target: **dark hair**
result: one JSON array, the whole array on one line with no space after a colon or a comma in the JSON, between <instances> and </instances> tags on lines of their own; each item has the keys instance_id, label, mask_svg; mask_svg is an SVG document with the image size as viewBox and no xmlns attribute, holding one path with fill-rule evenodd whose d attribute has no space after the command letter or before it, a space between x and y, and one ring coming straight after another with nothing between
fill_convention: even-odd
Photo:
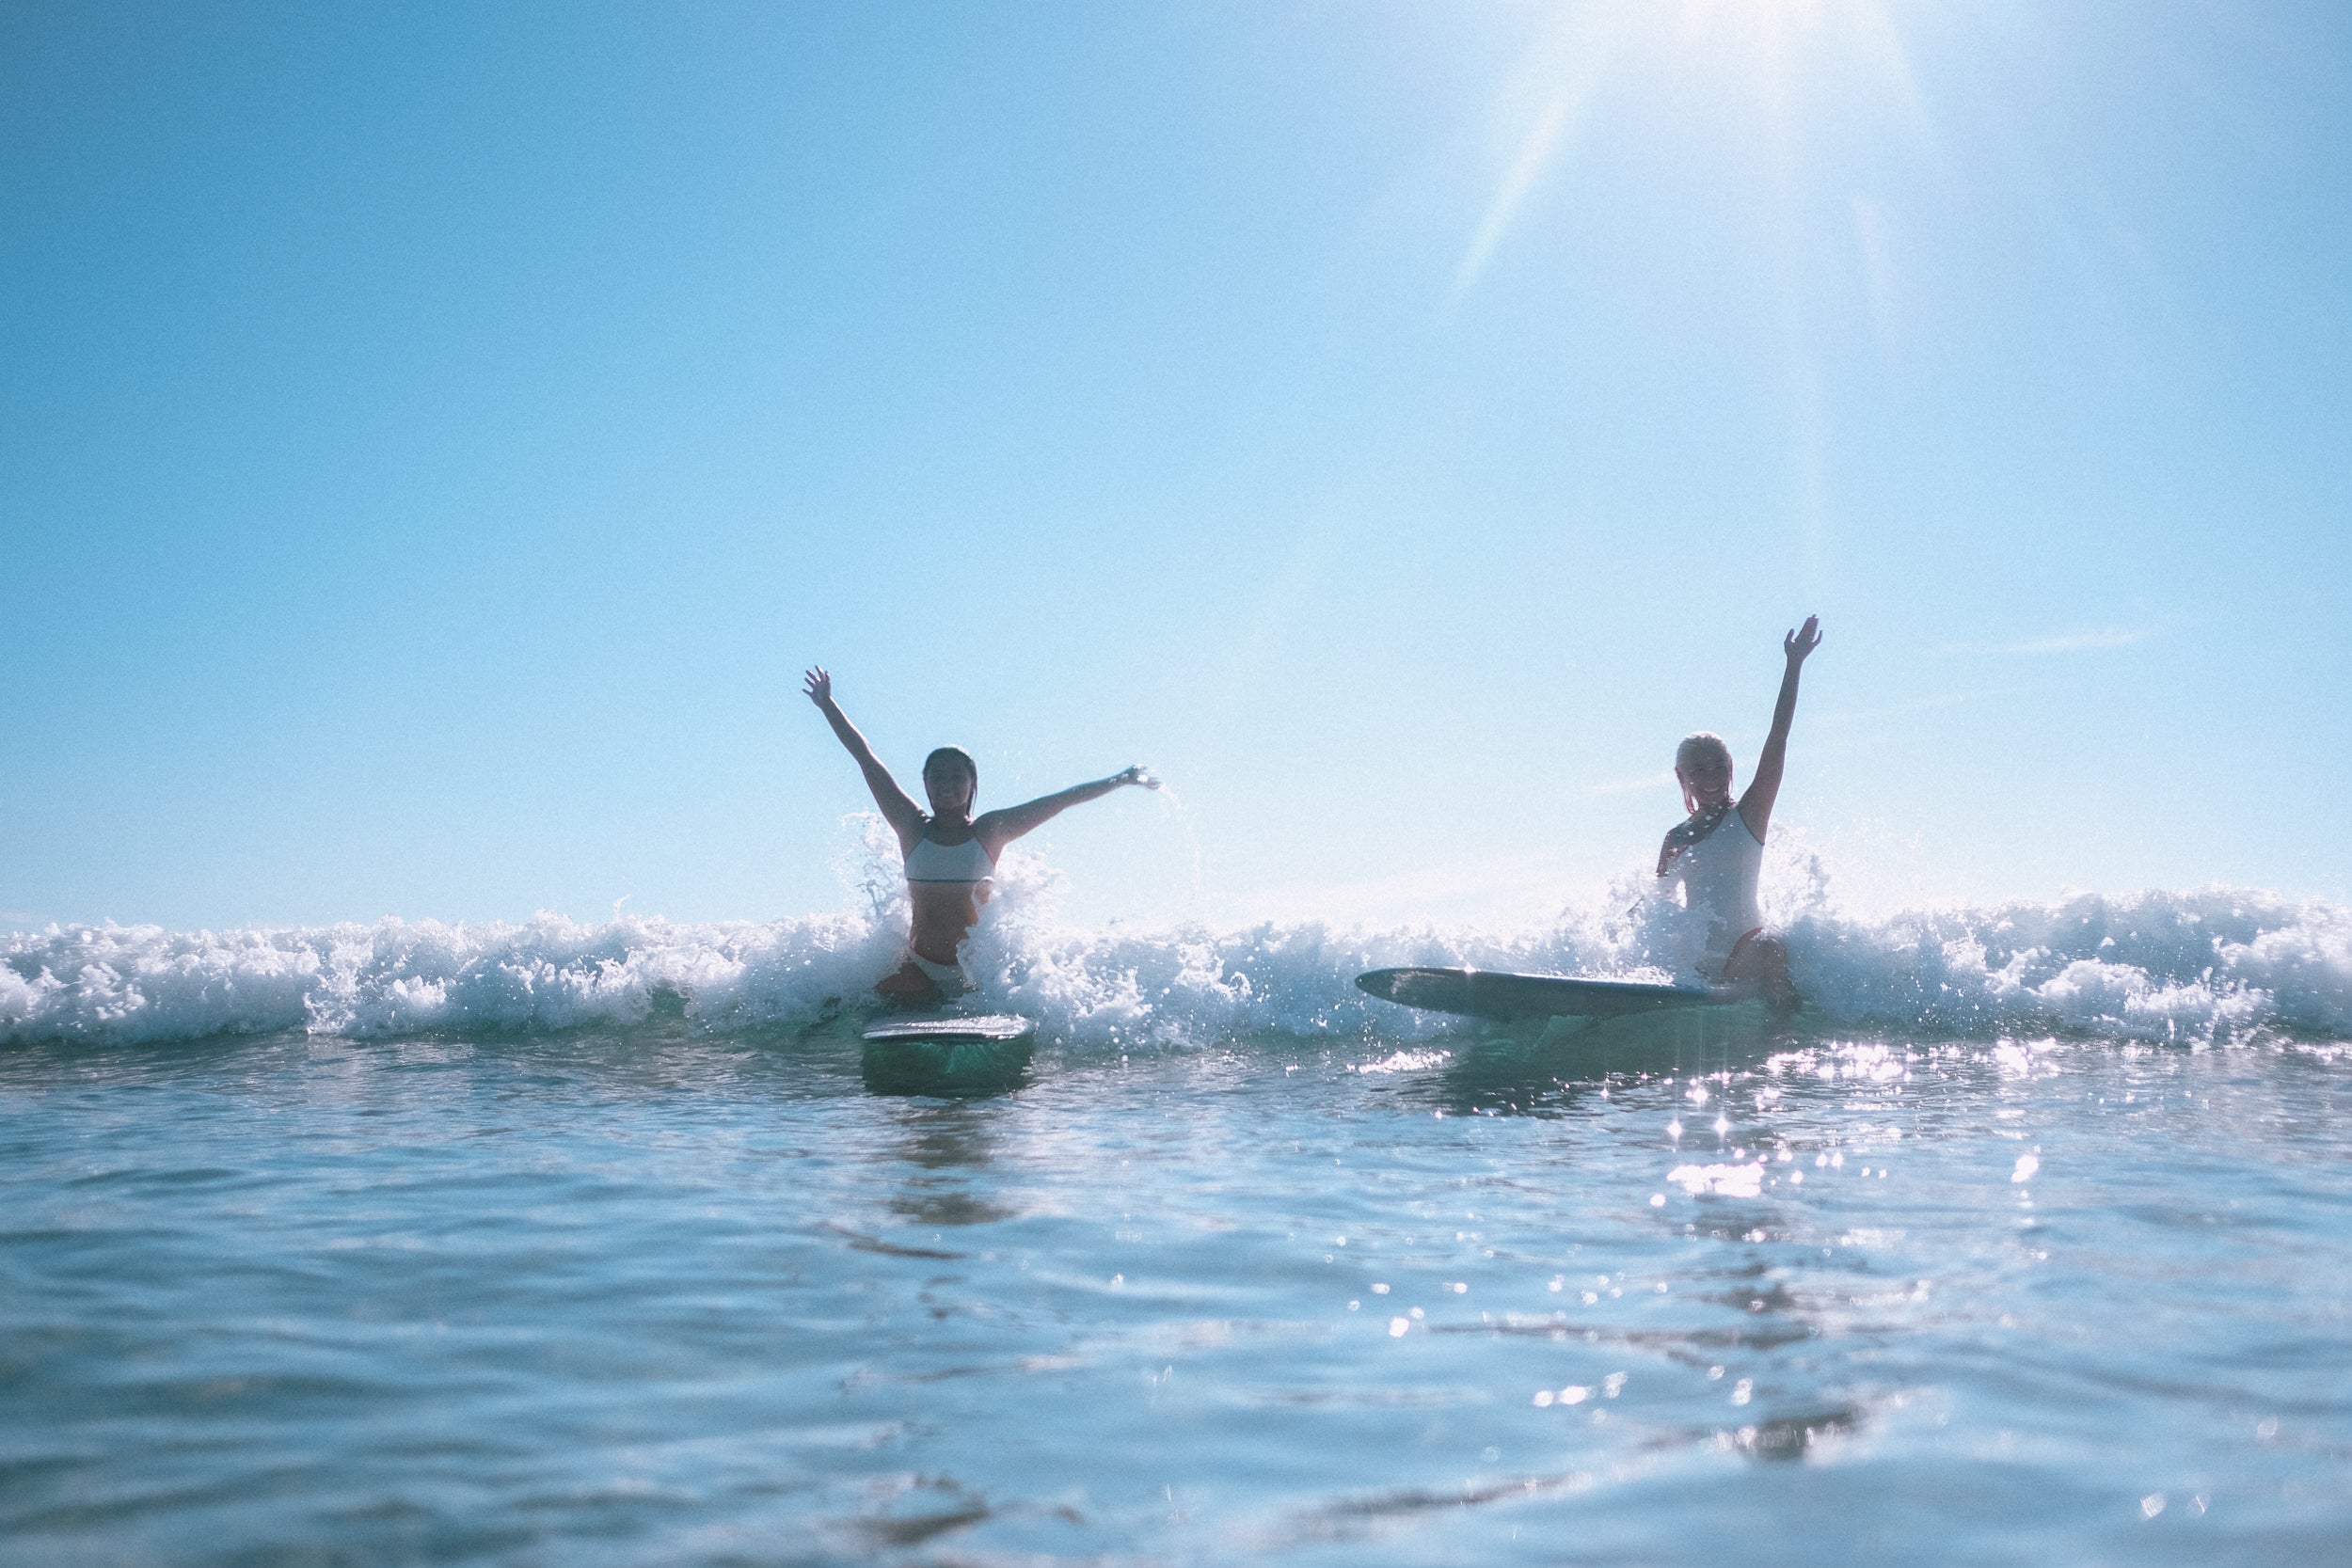
<instances>
[{"instance_id":1,"label":"dark hair","mask_svg":"<svg viewBox=\"0 0 2352 1568\"><path fill-rule=\"evenodd\" d=\"M944 746L934 750L927 756L922 771L927 777L936 766L946 763L958 766L970 780L976 794L977 784L977 770L976 762L969 753L961 748L953 746Z\"/></svg>"}]
</instances>

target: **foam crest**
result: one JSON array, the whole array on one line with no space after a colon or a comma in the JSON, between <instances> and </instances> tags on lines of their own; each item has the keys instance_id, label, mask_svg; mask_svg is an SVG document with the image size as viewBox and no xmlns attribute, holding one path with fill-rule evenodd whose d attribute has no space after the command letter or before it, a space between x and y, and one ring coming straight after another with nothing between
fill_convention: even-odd
<instances>
[{"instance_id":1,"label":"foam crest","mask_svg":"<svg viewBox=\"0 0 2352 1568\"><path fill-rule=\"evenodd\" d=\"M2244 890L2211 888L2182 894L2151 891L2124 897L2083 895L2061 902L1912 912L1867 924L1816 911L1795 919L1787 934L1799 984L1827 1019L1856 1026L1975 1034L2043 1030L2171 1039L2208 1039L2266 1025L2311 1035L2341 1036L2352 1030L2352 912L2327 903L2293 901Z\"/></svg>"},{"instance_id":2,"label":"foam crest","mask_svg":"<svg viewBox=\"0 0 2352 1568\"><path fill-rule=\"evenodd\" d=\"M629 1026L666 1006L715 1033L797 1026L870 1004L872 983L899 960L906 917L888 840L857 847L842 866L861 910L769 922L688 924L635 917L585 925L550 913L518 925L457 926L396 920L301 929L176 932L150 927L73 927L0 935L0 1041L121 1045L293 1030L359 1037ZM2227 888L1859 916L1837 910L1818 863L1776 867L1773 905L1814 1028L1897 1035L2068 1034L2201 1042L2268 1027L2309 1036L2352 1036L2352 911ZM1692 939L1689 917L1635 876L1552 919L1515 928L1374 927L1277 921L1247 927L1066 927L1056 915L1057 874L1014 852L1000 865L999 895L966 949L980 1008L1035 1016L1050 1038L1073 1049L1196 1048L1264 1034L1410 1044L1442 1032L1447 1022L1367 998L1351 982L1363 969L1412 963L1662 979Z\"/></svg>"},{"instance_id":3,"label":"foam crest","mask_svg":"<svg viewBox=\"0 0 2352 1568\"><path fill-rule=\"evenodd\" d=\"M122 1044L291 1030L368 1037L459 1030L548 1031L641 1022L666 994L712 1028L751 1028L817 1016L828 997L859 991L895 957L898 944L867 920L850 916L695 926L630 917L593 926L545 913L525 925L454 926L397 920L316 928L181 933L150 927L72 927L0 938L0 1041L74 1040Z\"/></svg>"}]
</instances>

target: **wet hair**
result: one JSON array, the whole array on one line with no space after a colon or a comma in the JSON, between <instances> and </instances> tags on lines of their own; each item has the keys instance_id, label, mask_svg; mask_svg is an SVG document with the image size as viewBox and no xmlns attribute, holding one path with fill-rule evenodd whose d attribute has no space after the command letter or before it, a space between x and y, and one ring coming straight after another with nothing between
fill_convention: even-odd
<instances>
[{"instance_id":1,"label":"wet hair","mask_svg":"<svg viewBox=\"0 0 2352 1568\"><path fill-rule=\"evenodd\" d=\"M1703 758L1718 761L1725 768L1732 766L1732 756L1726 742L1719 736L1711 732L1700 731L1689 735L1680 741L1676 751L1675 765L1679 770Z\"/></svg>"},{"instance_id":2,"label":"wet hair","mask_svg":"<svg viewBox=\"0 0 2352 1568\"><path fill-rule=\"evenodd\" d=\"M971 782L976 796L977 785L977 770L976 762L970 754L960 747L943 746L932 751L926 758L922 771L927 778L937 766L949 765L959 768Z\"/></svg>"}]
</instances>

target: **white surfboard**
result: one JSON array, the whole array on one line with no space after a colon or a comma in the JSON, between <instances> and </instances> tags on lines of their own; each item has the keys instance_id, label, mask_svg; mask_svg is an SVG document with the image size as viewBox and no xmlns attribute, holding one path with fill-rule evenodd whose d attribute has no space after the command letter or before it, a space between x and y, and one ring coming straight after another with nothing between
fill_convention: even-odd
<instances>
[{"instance_id":1,"label":"white surfboard","mask_svg":"<svg viewBox=\"0 0 2352 1568\"><path fill-rule=\"evenodd\" d=\"M866 1042L903 1041L924 1041L951 1044L961 1041L1009 1042L1035 1034L1035 1022L1016 1015L977 1015L898 1021L876 1025L864 1030L861 1037Z\"/></svg>"}]
</instances>

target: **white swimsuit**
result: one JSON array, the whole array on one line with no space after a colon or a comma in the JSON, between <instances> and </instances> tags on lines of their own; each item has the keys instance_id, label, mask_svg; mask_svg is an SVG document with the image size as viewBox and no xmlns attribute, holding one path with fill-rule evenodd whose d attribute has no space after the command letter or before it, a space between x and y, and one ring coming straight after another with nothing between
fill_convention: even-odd
<instances>
[{"instance_id":1,"label":"white swimsuit","mask_svg":"<svg viewBox=\"0 0 2352 1568\"><path fill-rule=\"evenodd\" d=\"M939 882L969 884L989 881L993 877L994 863L977 837L953 846L941 845L925 836L905 856L905 873L910 882Z\"/></svg>"},{"instance_id":2,"label":"white swimsuit","mask_svg":"<svg viewBox=\"0 0 2352 1568\"><path fill-rule=\"evenodd\" d=\"M1763 847L1735 805L1707 836L1681 851L1669 867L1668 876L1681 880L1688 909L1708 912L1704 967L1718 974L1739 940L1763 927L1757 889Z\"/></svg>"}]
</instances>

